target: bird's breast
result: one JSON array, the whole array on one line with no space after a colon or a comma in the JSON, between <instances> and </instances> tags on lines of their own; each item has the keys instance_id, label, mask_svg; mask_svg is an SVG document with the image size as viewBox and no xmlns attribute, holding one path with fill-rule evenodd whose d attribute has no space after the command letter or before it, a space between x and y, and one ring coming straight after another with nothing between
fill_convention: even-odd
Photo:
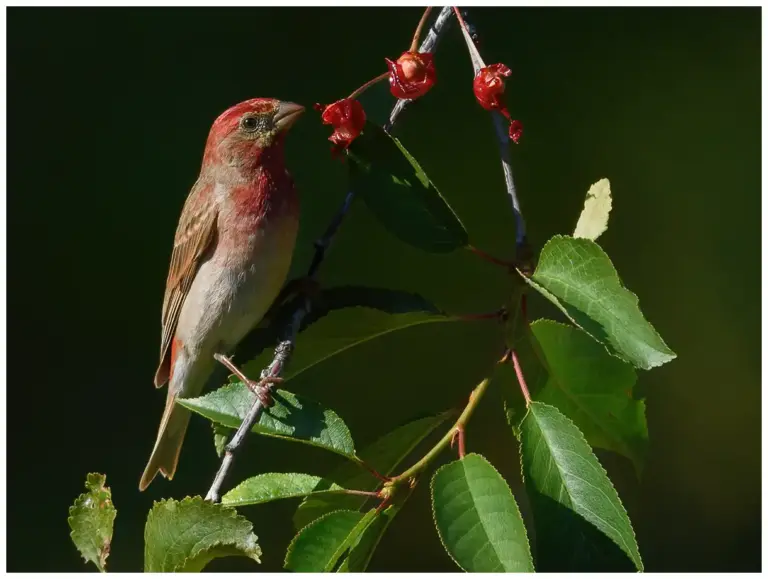
<instances>
[{"instance_id":1,"label":"bird's breast","mask_svg":"<svg viewBox=\"0 0 768 579\"><path fill-rule=\"evenodd\" d=\"M298 229L298 203L296 199L283 199L277 204L275 199L252 200L249 205L230 196L220 204L215 251L202 265L195 278L181 313L185 327L201 353L206 355L209 349L229 349L235 346L261 319L279 292L288 274ZM283 195L295 195L294 191L283 191Z\"/></svg>"}]
</instances>

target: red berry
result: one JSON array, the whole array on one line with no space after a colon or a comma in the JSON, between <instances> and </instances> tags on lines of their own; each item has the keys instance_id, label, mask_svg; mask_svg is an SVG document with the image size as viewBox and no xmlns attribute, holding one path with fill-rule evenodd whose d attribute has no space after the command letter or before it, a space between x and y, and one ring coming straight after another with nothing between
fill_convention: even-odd
<instances>
[{"instance_id":1,"label":"red berry","mask_svg":"<svg viewBox=\"0 0 768 579\"><path fill-rule=\"evenodd\" d=\"M509 130L509 137L515 144L519 144L523 131L523 126L520 120L514 120L510 123Z\"/></svg>"},{"instance_id":2,"label":"red berry","mask_svg":"<svg viewBox=\"0 0 768 579\"><path fill-rule=\"evenodd\" d=\"M436 76L432 54L406 51L395 62L385 59L390 71L390 89L392 94L399 99L416 99L426 94L436 81Z\"/></svg>"},{"instance_id":3,"label":"red berry","mask_svg":"<svg viewBox=\"0 0 768 579\"><path fill-rule=\"evenodd\" d=\"M482 107L488 110L506 110L503 98L505 87L505 81L503 77L507 77L511 75L511 70L504 64L498 63L482 68L475 77L473 83L473 90L477 100Z\"/></svg>"},{"instance_id":4,"label":"red berry","mask_svg":"<svg viewBox=\"0 0 768 579\"><path fill-rule=\"evenodd\" d=\"M324 105L316 104L314 108L322 112L322 120L324 124L332 125L334 131L328 139L335 144L337 149L346 149L351 143L362 131L366 121L366 117L365 112L362 106L357 100L346 98L335 102L329 105Z\"/></svg>"}]
</instances>

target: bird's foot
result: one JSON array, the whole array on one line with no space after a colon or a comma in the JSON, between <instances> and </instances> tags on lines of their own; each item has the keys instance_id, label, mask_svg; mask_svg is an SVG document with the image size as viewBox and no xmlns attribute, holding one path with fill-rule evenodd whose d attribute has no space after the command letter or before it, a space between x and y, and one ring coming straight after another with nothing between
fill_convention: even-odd
<instances>
[{"instance_id":1,"label":"bird's foot","mask_svg":"<svg viewBox=\"0 0 768 579\"><path fill-rule=\"evenodd\" d=\"M272 385L281 383L283 379L276 376L268 376L256 381L249 379L229 358L222 354L216 353L213 357L225 366L253 392L259 399L265 408L271 407L274 403L271 395Z\"/></svg>"},{"instance_id":2,"label":"bird's foot","mask_svg":"<svg viewBox=\"0 0 768 579\"><path fill-rule=\"evenodd\" d=\"M252 381L245 382L249 388L259 399L264 407L268 408L274 405L274 401L272 397L272 385L283 383L283 378L275 376L268 376L256 382Z\"/></svg>"}]
</instances>

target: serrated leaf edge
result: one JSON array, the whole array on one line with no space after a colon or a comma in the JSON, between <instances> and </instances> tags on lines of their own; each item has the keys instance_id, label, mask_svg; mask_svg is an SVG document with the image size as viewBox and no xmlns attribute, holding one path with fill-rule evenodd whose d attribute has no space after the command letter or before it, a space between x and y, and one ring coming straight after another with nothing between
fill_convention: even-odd
<instances>
[{"instance_id":1,"label":"serrated leaf edge","mask_svg":"<svg viewBox=\"0 0 768 579\"><path fill-rule=\"evenodd\" d=\"M331 413L343 424L349 439L352 443L352 450L348 453L341 450L317 443L311 440L299 438L287 435L274 433L259 429L260 425L256 422L249 433L295 442L322 449L339 455L351 460L356 456L356 450L354 446L354 441L348 426L338 413L313 399L287 391L281 389L276 391L277 395L288 393L300 400L315 402L327 412ZM229 382L216 389L196 398L177 398L177 403L208 420L237 431L237 427L232 427L228 426L219 420L206 416L200 412L200 409L189 405L194 403L222 390L232 390L236 388L240 389L247 388L242 382ZM235 415L235 410L232 406L232 414Z\"/></svg>"},{"instance_id":2,"label":"serrated leaf edge","mask_svg":"<svg viewBox=\"0 0 768 579\"><path fill-rule=\"evenodd\" d=\"M342 543L336 550L330 562L326 566L324 572L330 572L340 561L345 552L350 551L358 544L367 529L379 515L377 509L369 509L352 529ZM350 536L354 536L356 532L356 536L352 541L348 540ZM362 525L362 531L360 529Z\"/></svg>"},{"instance_id":3,"label":"serrated leaf edge","mask_svg":"<svg viewBox=\"0 0 768 579\"><path fill-rule=\"evenodd\" d=\"M373 476L365 467L366 462L360 455L383 438L400 429L422 420L433 420L434 424L416 439L412 441L406 452L402 453L396 463L388 469L383 469L379 472L384 475L388 475L420 444L450 417L455 417L458 413L454 410L449 410L436 414L430 414L407 421L381 436L369 444L353 457L348 457L352 463L357 465L361 469L360 472L365 472L369 474L374 481ZM292 518L295 521L296 514L306 502L302 501L298 506ZM339 467L326 474L325 478L330 481L334 480L330 475L334 473ZM360 509L366 504L367 498L361 498L360 503ZM364 490L370 490L366 486ZM305 500L310 498L308 495Z\"/></svg>"},{"instance_id":4,"label":"serrated leaf edge","mask_svg":"<svg viewBox=\"0 0 768 579\"><path fill-rule=\"evenodd\" d=\"M395 314L384 312L376 308L371 308L364 306L354 306L347 308L341 308L335 311L355 309L364 309L378 312L390 316L396 316L411 315L415 313L422 313L431 316L436 319L431 318L422 320L418 322L393 328L389 328L381 332L369 335L359 341L356 341L341 348L323 357L316 360L285 379L285 382L292 380L306 371L323 362L358 346L392 333L399 331L426 324L454 322L460 321L460 318L442 312L436 313L422 311L412 312L406 312ZM249 363L255 360L254 357Z\"/></svg>"},{"instance_id":5,"label":"serrated leaf edge","mask_svg":"<svg viewBox=\"0 0 768 579\"><path fill-rule=\"evenodd\" d=\"M435 480L439 473L448 467L451 463L447 463L436 469L431 478L430 483L430 499L433 524L443 547L445 551L457 566L463 571L468 572L468 570L463 567L453 555L451 551L448 548L436 520L436 514L434 494L435 492L434 485L435 487Z\"/></svg>"},{"instance_id":6,"label":"serrated leaf edge","mask_svg":"<svg viewBox=\"0 0 768 579\"><path fill-rule=\"evenodd\" d=\"M464 459L460 459L443 465L434 471L430 484L430 490L431 506L433 523L437 531L438 536L446 552L459 568L466 572L470 571L461 566L446 545L436 519L434 492L434 488L435 480L439 472L440 472L456 462L460 462ZM499 472L484 456L477 453L468 453L464 458L471 456L477 456L487 463L496 473L504 483L512 498L513 503L517 513L523 523L524 537L531 569L535 569L534 563L530 547L527 530L518 506L511 488L504 477Z\"/></svg>"},{"instance_id":7,"label":"serrated leaf edge","mask_svg":"<svg viewBox=\"0 0 768 579\"><path fill-rule=\"evenodd\" d=\"M225 506L236 507L248 506L281 500L303 497L332 494L342 494L347 490L336 483L324 477L307 473L295 473L297 472L285 473L270 472L263 473L247 478L231 489L221 497L221 504ZM249 481L262 477L275 474L282 475L302 475L316 478L320 481L325 481L336 487L317 491L311 491L308 493L302 493L282 496L264 501L252 502L246 501L230 502L226 502L227 496Z\"/></svg>"},{"instance_id":8,"label":"serrated leaf edge","mask_svg":"<svg viewBox=\"0 0 768 579\"><path fill-rule=\"evenodd\" d=\"M390 509L397 508L391 515L387 517L383 528L367 553L360 572L365 572L384 535L397 514L404 504L408 497L402 503L398 508L394 504L382 510L379 516L385 516ZM356 548L368 528L366 528L361 534L357 543L350 548L350 554L354 548ZM368 527L369 527L373 524L373 520Z\"/></svg>"},{"instance_id":9,"label":"serrated leaf edge","mask_svg":"<svg viewBox=\"0 0 768 579\"><path fill-rule=\"evenodd\" d=\"M325 514L312 521L300 529L293 538L289 544L284 559L283 568L287 570L288 557L294 549L295 545L299 538L304 532L306 530L318 524L325 519L337 513L345 512L359 514L364 516L364 514L357 511L346 509L339 509Z\"/></svg>"},{"instance_id":10,"label":"serrated leaf edge","mask_svg":"<svg viewBox=\"0 0 768 579\"><path fill-rule=\"evenodd\" d=\"M456 410L448 410L435 414L429 414L403 423L380 437L367 446L363 451L390 434L400 429L410 425L418 421L429 419L436 422L419 437L411 443L406 452L402 453L401 457L391 468L381 472L385 476L391 473L392 470L398 467L401 462L420 444L450 417L458 415ZM351 460L361 468L368 472L365 466L365 461L356 451Z\"/></svg>"},{"instance_id":11,"label":"serrated leaf edge","mask_svg":"<svg viewBox=\"0 0 768 579\"><path fill-rule=\"evenodd\" d=\"M438 315L448 315L448 314L423 297L420 293L397 289L347 284L322 289L318 297L318 302L307 315L302 322L299 332L303 332L313 325L334 312L355 307L361 307L375 310L387 314L422 313ZM395 312L372 305L358 304L352 304L335 307L328 307L329 296L334 297L340 292L378 292L394 297L402 297L410 300L423 302L424 308L400 312ZM287 299L279 305L273 305L274 313L270 310L254 329L270 332L270 326L277 323L282 327L286 321L285 309L290 308L290 316L286 316L288 322L292 317L292 313L305 299L301 296L291 299ZM271 341L262 344L259 350L251 353L249 363L253 362L268 348ZM240 380L234 375L228 375L229 382ZM286 379L292 377L289 371Z\"/></svg>"},{"instance_id":12,"label":"serrated leaf edge","mask_svg":"<svg viewBox=\"0 0 768 579\"><path fill-rule=\"evenodd\" d=\"M600 431L607 435L608 440L613 438L607 430L603 427L602 420L596 419L592 413L584 409L571 394L571 393L560 385L560 380L553 378L553 382L557 385L557 389L561 392L579 408L583 412L590 418ZM575 327L589 336L587 332L576 325L572 326L561 322L544 318L540 318L529 324L532 332L535 325L553 325L569 330ZM628 444L624 438L620 436L619 441L625 457L632 461L636 468L642 459ZM606 349L610 356L619 360L629 365L633 372L636 368L633 364L612 354ZM534 354L539 358L541 363L548 367L547 361L540 359L541 353L534 347ZM637 382L638 376L635 373L635 382L632 388L633 393ZM568 418L566 414L558 408L561 413ZM552 371L548 375L553 376ZM590 448L595 448L590 444ZM609 451L614 449L604 449ZM641 398L638 402L642 402Z\"/></svg>"},{"instance_id":13,"label":"serrated leaf edge","mask_svg":"<svg viewBox=\"0 0 768 579\"><path fill-rule=\"evenodd\" d=\"M78 503L85 498L92 492L94 483L91 481L91 477L96 477L101 492L106 492L111 498L111 489L106 486L106 475L99 473L88 473L85 482L86 492L80 494L75 500L73 504L69 506L68 511L67 523L71 530L69 535L78 552L86 563L92 563L96 565L100 572L106 572L106 561L109 555L111 548L111 537L104 553L99 556L99 562L93 561L84 555L75 541L73 535L76 530L72 527L72 523L75 518L73 511L78 508ZM117 513L116 509L112 500L108 497L110 503L115 512L112 521L112 532L114 532L114 523Z\"/></svg>"},{"instance_id":14,"label":"serrated leaf edge","mask_svg":"<svg viewBox=\"0 0 768 579\"><path fill-rule=\"evenodd\" d=\"M576 238L567 235L557 234L548 240L540 252L539 256L544 253L548 246L556 241L569 239L578 242L584 242L594 244L607 259L620 287L628 293L646 323L668 352L659 352L669 357L668 359L654 363L649 363L646 367L637 365L613 348L611 344L600 340L578 323L561 303L560 299L530 277L523 274L520 270L516 270L526 283L556 306L570 321L603 346L609 354L620 359L638 369L649 370L663 365L677 358L677 354L670 348L650 321L643 313L639 305L639 297L624 285L613 263L608 255L596 241L588 238Z\"/></svg>"},{"instance_id":15,"label":"serrated leaf edge","mask_svg":"<svg viewBox=\"0 0 768 579\"><path fill-rule=\"evenodd\" d=\"M402 143L400 139L394 136L375 123L368 121L366 127L370 126L382 134L392 142L414 170L416 177L423 187L427 188L432 187L445 206L450 212L455 220L461 228L461 236L456 236L461 238L462 243L451 249L451 252L461 248L467 247L469 240L469 234L463 222L440 190L421 165ZM352 151L348 151L350 158L354 163L350 163L350 167L354 167L355 163L363 165L369 170L371 165ZM365 134L365 127L362 132ZM395 234L395 237L401 237Z\"/></svg>"},{"instance_id":16,"label":"serrated leaf edge","mask_svg":"<svg viewBox=\"0 0 768 579\"><path fill-rule=\"evenodd\" d=\"M211 503L198 496L192 497L188 496L180 500L170 498L153 501L153 505L149 512L145 526L144 538L145 540L145 566L146 564L146 531L150 518L155 515L155 508L159 505L164 505L172 502L179 505L192 504L206 504L218 507L231 519L241 519L249 524L250 530L247 532L254 536L255 545L261 550L258 541L258 536L253 533L253 525L248 519L238 513L234 508L218 503ZM206 550L219 545L232 545L232 543L224 543L220 542L206 548L193 548L189 557L184 557L183 562L173 567L172 571L162 571L165 572L175 572L180 568L184 567L190 559L193 559ZM260 555L252 554L254 555L245 555L249 558L261 564ZM167 560L167 552L165 556Z\"/></svg>"},{"instance_id":17,"label":"serrated leaf edge","mask_svg":"<svg viewBox=\"0 0 768 579\"><path fill-rule=\"evenodd\" d=\"M400 139L390 134L382 129L383 133L392 140L401 152L416 169L426 178L427 182L433 186L438 195L444 202L446 206L453 214L456 220L462 228L465 239L464 245L459 247L466 247L468 243L468 233L464 224L461 220L459 216L440 191L440 190L421 165L405 147L400 140Z\"/></svg>"},{"instance_id":18,"label":"serrated leaf edge","mask_svg":"<svg viewBox=\"0 0 768 579\"><path fill-rule=\"evenodd\" d=\"M637 546L637 539L633 525L619 494L605 469L602 465L597 457L592 450L592 446L588 442L579 428L567 416L554 406L541 402L534 401L530 404L535 404L554 409L567 421L572 425L579 434L582 440L590 450L592 455L609 484L616 494L621 510L626 517L629 524L629 528L633 538L636 549L636 553L640 567L639 571L644 571L644 566L641 555ZM525 484L525 479L523 463L523 459L522 438L519 442L520 449L519 454L521 470L521 478ZM613 541L625 554L629 554L613 538L602 533L607 537ZM582 515L571 508L574 513L586 521ZM531 412L530 407L524 419L527 419ZM569 499L572 503L572 499L569 492ZM558 468L562 479L562 471Z\"/></svg>"}]
</instances>

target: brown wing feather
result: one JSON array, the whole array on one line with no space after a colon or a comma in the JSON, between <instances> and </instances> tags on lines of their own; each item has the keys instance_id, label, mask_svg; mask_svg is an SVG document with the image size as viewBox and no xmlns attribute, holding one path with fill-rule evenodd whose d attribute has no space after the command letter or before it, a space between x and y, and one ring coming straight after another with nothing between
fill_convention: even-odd
<instances>
[{"instance_id":1,"label":"brown wing feather","mask_svg":"<svg viewBox=\"0 0 768 579\"><path fill-rule=\"evenodd\" d=\"M211 243L215 239L217 211L214 201L212 184L198 181L193 187L185 203L176 232L167 281L162 311L162 334L159 366L155 376L155 384L158 388L169 380L171 362L170 355L170 345L174 336L182 305L191 285L201 261Z\"/></svg>"}]
</instances>

